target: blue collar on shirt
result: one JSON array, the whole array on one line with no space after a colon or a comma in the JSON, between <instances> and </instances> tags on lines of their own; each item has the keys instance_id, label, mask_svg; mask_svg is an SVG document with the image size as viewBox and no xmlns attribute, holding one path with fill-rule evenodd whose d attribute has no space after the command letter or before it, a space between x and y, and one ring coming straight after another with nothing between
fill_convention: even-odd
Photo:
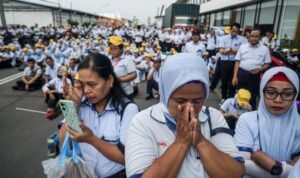
<instances>
[{"instance_id":1,"label":"blue collar on shirt","mask_svg":"<svg viewBox=\"0 0 300 178\"><path fill-rule=\"evenodd\" d=\"M170 130L174 133L176 133L176 122L172 117L165 113L164 114L166 122L166 124Z\"/></svg>"},{"instance_id":2,"label":"blue collar on shirt","mask_svg":"<svg viewBox=\"0 0 300 178\"><path fill-rule=\"evenodd\" d=\"M111 98L105 107L104 111L100 113L97 112L95 104L89 102L88 99L83 99L85 100L81 103L89 107L99 115L103 114L105 112L110 111L114 111L116 110L112 107L111 102Z\"/></svg>"}]
</instances>

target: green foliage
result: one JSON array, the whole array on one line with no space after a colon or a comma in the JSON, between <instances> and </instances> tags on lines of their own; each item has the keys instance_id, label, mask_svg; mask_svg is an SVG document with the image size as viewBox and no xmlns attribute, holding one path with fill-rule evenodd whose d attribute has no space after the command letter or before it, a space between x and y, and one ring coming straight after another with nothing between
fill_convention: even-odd
<instances>
[{"instance_id":1,"label":"green foliage","mask_svg":"<svg viewBox=\"0 0 300 178\"><path fill-rule=\"evenodd\" d=\"M67 21L69 25L73 26L77 26L76 27L79 25L78 21L73 21L75 20L68 19L68 21Z\"/></svg>"}]
</instances>

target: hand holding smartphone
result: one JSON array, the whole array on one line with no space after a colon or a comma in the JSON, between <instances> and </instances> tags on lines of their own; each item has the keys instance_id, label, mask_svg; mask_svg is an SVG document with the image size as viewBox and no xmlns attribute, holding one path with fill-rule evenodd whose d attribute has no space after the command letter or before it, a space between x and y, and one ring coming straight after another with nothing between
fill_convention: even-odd
<instances>
[{"instance_id":1,"label":"hand holding smartphone","mask_svg":"<svg viewBox=\"0 0 300 178\"><path fill-rule=\"evenodd\" d=\"M60 100L59 103L61 110L64 116L66 122L69 128L70 128L75 131L82 133L82 129L80 127L80 120L76 106L76 105L73 101L69 100Z\"/></svg>"}]
</instances>

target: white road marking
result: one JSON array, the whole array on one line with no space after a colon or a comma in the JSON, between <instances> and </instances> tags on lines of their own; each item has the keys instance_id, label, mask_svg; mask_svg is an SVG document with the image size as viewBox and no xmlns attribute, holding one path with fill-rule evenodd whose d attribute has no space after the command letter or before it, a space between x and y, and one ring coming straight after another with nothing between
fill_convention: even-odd
<instances>
[{"instance_id":1,"label":"white road marking","mask_svg":"<svg viewBox=\"0 0 300 178\"><path fill-rule=\"evenodd\" d=\"M4 78L0 80L0 85L2 85L14 80L22 76L23 74L23 72L21 72L16 74L15 74L11 76Z\"/></svg>"},{"instance_id":2,"label":"white road marking","mask_svg":"<svg viewBox=\"0 0 300 178\"><path fill-rule=\"evenodd\" d=\"M41 114L45 114L46 112L35 110L28 109L22 108L16 108L16 110L24 111L29 112L37 113Z\"/></svg>"}]
</instances>

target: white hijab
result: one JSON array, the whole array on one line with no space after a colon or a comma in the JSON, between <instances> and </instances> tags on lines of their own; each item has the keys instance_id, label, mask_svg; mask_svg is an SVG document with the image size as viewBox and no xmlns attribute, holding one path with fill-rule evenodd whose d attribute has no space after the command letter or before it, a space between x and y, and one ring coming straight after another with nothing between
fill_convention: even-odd
<instances>
[{"instance_id":1,"label":"white hijab","mask_svg":"<svg viewBox=\"0 0 300 178\"><path fill-rule=\"evenodd\" d=\"M161 68L160 71L159 85L160 97L160 101L164 106L166 108L163 108L164 112L167 112L168 103L171 95L175 90L183 85L194 81L203 83L205 87L206 95L206 100L209 93L209 83L208 70L206 64L202 58L194 54L188 53L179 53L169 57Z\"/></svg>"},{"instance_id":2,"label":"white hijab","mask_svg":"<svg viewBox=\"0 0 300 178\"><path fill-rule=\"evenodd\" d=\"M300 151L300 143L296 143L296 139L300 140L296 136L297 131L299 135L300 123L300 117L297 110L296 101L296 97L288 111L282 115L276 116L270 113L267 109L264 102L263 94L263 90L267 84L270 79L275 75L281 72L285 74L286 76L291 82L295 88L298 95L299 91L299 79L296 73L292 70L288 68L284 67L274 67L266 72L263 76L261 80L260 87L260 94L261 98L259 103L258 112L259 120L260 140L262 151L266 152L270 156L274 159L281 161L286 161L291 160L291 154L295 153Z\"/></svg>"}]
</instances>

